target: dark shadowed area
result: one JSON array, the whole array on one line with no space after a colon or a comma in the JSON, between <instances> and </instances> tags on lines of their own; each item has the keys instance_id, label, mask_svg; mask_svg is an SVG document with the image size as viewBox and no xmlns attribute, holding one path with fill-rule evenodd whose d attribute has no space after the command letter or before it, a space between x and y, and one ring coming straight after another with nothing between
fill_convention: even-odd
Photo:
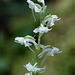
<instances>
[{"instance_id":1,"label":"dark shadowed area","mask_svg":"<svg viewBox=\"0 0 75 75\"><path fill-rule=\"evenodd\" d=\"M34 33L33 34L33 30L34 28L39 26L39 14L35 14L35 15L37 22L34 22L34 17L33 19L32 13L28 6L28 4L26 0L0 0L0 75L25 75L25 73L29 72L23 66L32 60L32 58L35 58L34 53L33 53L26 47L25 49L25 46L14 42L15 37L20 36L24 37L24 36L28 35L35 36L36 40L37 42L37 34L36 37ZM75 70L75 64L74 60L75 54L75 1L73 0L45 0L47 6L47 10L45 14L46 15L50 14L58 15L59 18L61 18L61 20L57 22L55 22L55 24L52 28L54 29L46 34L44 34L41 40L41 43L45 45L47 45L49 44L54 46L58 48L62 51L64 51L60 54L56 54L55 56L51 57L51 56L44 62L43 66L46 65L46 71L42 74L39 75L74 75L75 73L74 68ZM38 0L32 0L35 2ZM32 47L33 49L33 46Z\"/></svg>"}]
</instances>

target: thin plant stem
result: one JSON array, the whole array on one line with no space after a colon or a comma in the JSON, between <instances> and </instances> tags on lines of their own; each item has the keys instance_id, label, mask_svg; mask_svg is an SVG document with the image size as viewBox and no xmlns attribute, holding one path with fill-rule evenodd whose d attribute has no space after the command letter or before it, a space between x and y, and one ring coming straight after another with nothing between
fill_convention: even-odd
<instances>
[{"instance_id":1,"label":"thin plant stem","mask_svg":"<svg viewBox=\"0 0 75 75\"><path fill-rule=\"evenodd\" d=\"M36 21L36 17L35 19L34 11L32 9L32 13L34 20L35 23Z\"/></svg>"},{"instance_id":2,"label":"thin plant stem","mask_svg":"<svg viewBox=\"0 0 75 75\"><path fill-rule=\"evenodd\" d=\"M39 33L38 36L38 48L36 56L36 60L38 64L38 68L40 65L40 59L38 55L39 55L40 51L40 46L41 38L43 34ZM44 17L44 13L40 12L40 27L42 22L42 21ZM36 73L36 75L39 75L39 73Z\"/></svg>"},{"instance_id":3,"label":"thin plant stem","mask_svg":"<svg viewBox=\"0 0 75 75\"><path fill-rule=\"evenodd\" d=\"M35 53L31 47L29 45L28 48L34 53Z\"/></svg>"}]
</instances>

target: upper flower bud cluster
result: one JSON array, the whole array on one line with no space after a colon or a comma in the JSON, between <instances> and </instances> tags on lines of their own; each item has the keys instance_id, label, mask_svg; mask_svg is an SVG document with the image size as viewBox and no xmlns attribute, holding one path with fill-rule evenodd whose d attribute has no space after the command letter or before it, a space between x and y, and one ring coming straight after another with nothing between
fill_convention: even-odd
<instances>
[{"instance_id":1,"label":"upper flower bud cluster","mask_svg":"<svg viewBox=\"0 0 75 75\"><path fill-rule=\"evenodd\" d=\"M44 19L43 17L41 24L38 28L36 28L32 31L35 33L39 33L37 32L42 33L46 33L51 30L53 29L51 28L52 29L48 29L48 27L53 27L51 26L56 25L54 23L62 18L58 18L58 16L56 15L52 15L51 14L47 15ZM36 12L43 14L44 13L46 8L45 3L45 1L43 0L36 0L40 3L42 3L43 7L38 4L33 2L34 1L28 0L27 1L29 5L29 9L30 8ZM41 16L42 18L42 15Z\"/></svg>"},{"instance_id":2,"label":"upper flower bud cluster","mask_svg":"<svg viewBox=\"0 0 75 75\"><path fill-rule=\"evenodd\" d=\"M27 1L29 5L29 8L33 10L34 10L34 11L39 13L45 11L43 10L47 8L46 7L44 1L45 0L37 0L38 2L43 4L43 6L42 8L39 4L32 2L34 1L28 0Z\"/></svg>"},{"instance_id":3,"label":"upper flower bud cluster","mask_svg":"<svg viewBox=\"0 0 75 75\"><path fill-rule=\"evenodd\" d=\"M50 29L47 28L50 27L51 27L56 24L53 24L57 21L58 21L62 18L58 18L58 16L57 15L53 15L49 14L51 15L47 15L44 19L39 27L34 29L33 32L35 33L39 33L37 32L42 33L47 33L47 32L52 30L52 28Z\"/></svg>"}]
</instances>

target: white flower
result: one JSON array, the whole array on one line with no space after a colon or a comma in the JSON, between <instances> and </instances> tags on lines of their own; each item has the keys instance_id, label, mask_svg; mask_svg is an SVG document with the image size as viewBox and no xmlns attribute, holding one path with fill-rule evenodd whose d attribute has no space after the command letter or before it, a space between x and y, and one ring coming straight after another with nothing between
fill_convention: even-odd
<instances>
[{"instance_id":1,"label":"white flower","mask_svg":"<svg viewBox=\"0 0 75 75\"><path fill-rule=\"evenodd\" d=\"M51 15L47 15L44 20L43 23L44 25L47 21L47 25L51 27L54 25L54 22L60 20L61 18L58 19L57 15L53 15L49 14Z\"/></svg>"},{"instance_id":2,"label":"white flower","mask_svg":"<svg viewBox=\"0 0 75 75\"><path fill-rule=\"evenodd\" d=\"M44 50L38 55L39 57L40 58L44 56L46 52L47 52L47 53L42 62L42 63L46 60L48 56L54 56L54 54L63 52L61 51L59 51L59 49L55 47L54 46L52 50L51 46L49 49L48 47L47 49L48 45L45 50Z\"/></svg>"},{"instance_id":3,"label":"white flower","mask_svg":"<svg viewBox=\"0 0 75 75\"><path fill-rule=\"evenodd\" d=\"M29 0L27 0L28 4L29 4L29 8L33 10L34 8L35 12L40 12L42 10L37 6L36 5L33 1Z\"/></svg>"},{"instance_id":4,"label":"white flower","mask_svg":"<svg viewBox=\"0 0 75 75\"><path fill-rule=\"evenodd\" d=\"M59 49L55 47L54 46L51 52L48 52L49 55L54 56L54 54L61 53L63 51L59 51Z\"/></svg>"},{"instance_id":5,"label":"white flower","mask_svg":"<svg viewBox=\"0 0 75 75\"><path fill-rule=\"evenodd\" d=\"M36 62L34 65L32 65L29 63L23 66L26 68L27 68L28 71L36 73L37 72L41 73L45 71L45 67L43 68L38 68L35 66Z\"/></svg>"},{"instance_id":6,"label":"white flower","mask_svg":"<svg viewBox=\"0 0 75 75\"><path fill-rule=\"evenodd\" d=\"M54 54L61 53L62 51L59 51L59 49L55 47L52 47L52 48L48 48L41 52L38 56L41 58L44 55L44 53L46 53L47 52L47 56L50 56L51 55L51 56L54 56ZM52 49L53 48L53 49Z\"/></svg>"},{"instance_id":7,"label":"white flower","mask_svg":"<svg viewBox=\"0 0 75 75\"><path fill-rule=\"evenodd\" d=\"M34 28L36 29L32 31L35 33L39 33L37 32L42 33L47 33L47 32L52 30L52 28L50 29L48 29L48 27L41 26L38 28Z\"/></svg>"},{"instance_id":8,"label":"white flower","mask_svg":"<svg viewBox=\"0 0 75 75\"><path fill-rule=\"evenodd\" d=\"M34 45L37 45L37 43L35 42L35 39L32 36L29 36L29 35L26 36L25 37L17 37L15 38L15 42L20 43L22 46L24 44L26 48L27 46L31 46L32 44L31 43L33 43ZM32 42L30 43L30 42Z\"/></svg>"},{"instance_id":9,"label":"white flower","mask_svg":"<svg viewBox=\"0 0 75 75\"><path fill-rule=\"evenodd\" d=\"M30 75L30 73L26 73L25 75Z\"/></svg>"}]
</instances>

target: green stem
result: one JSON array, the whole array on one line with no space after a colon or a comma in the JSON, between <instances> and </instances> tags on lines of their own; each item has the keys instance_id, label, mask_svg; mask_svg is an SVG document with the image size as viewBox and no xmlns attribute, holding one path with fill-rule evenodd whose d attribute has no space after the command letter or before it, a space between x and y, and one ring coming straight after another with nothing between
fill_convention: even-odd
<instances>
[{"instance_id":1,"label":"green stem","mask_svg":"<svg viewBox=\"0 0 75 75\"><path fill-rule=\"evenodd\" d=\"M36 57L37 59L38 66L40 66L40 60L38 56L40 52L40 39L41 37L39 32L38 39L38 48Z\"/></svg>"},{"instance_id":2,"label":"green stem","mask_svg":"<svg viewBox=\"0 0 75 75\"><path fill-rule=\"evenodd\" d=\"M42 22L42 13L40 13L40 25Z\"/></svg>"},{"instance_id":3,"label":"green stem","mask_svg":"<svg viewBox=\"0 0 75 75\"><path fill-rule=\"evenodd\" d=\"M39 33L38 36L38 48L36 54L37 52L36 57L36 62L39 64L37 65L39 68L40 64L40 59L38 55L39 55L40 51L40 44L41 36L44 34ZM42 22L42 21L44 17L44 13L41 12L40 15L40 27ZM39 73L34 74L37 75L39 75Z\"/></svg>"},{"instance_id":4,"label":"green stem","mask_svg":"<svg viewBox=\"0 0 75 75\"><path fill-rule=\"evenodd\" d=\"M41 34L39 32L38 39L38 48L36 56L36 62L39 64L37 65L39 68L40 64L40 58L38 56L40 52L40 42ZM39 73L36 73L36 75L39 75Z\"/></svg>"},{"instance_id":5,"label":"green stem","mask_svg":"<svg viewBox=\"0 0 75 75\"><path fill-rule=\"evenodd\" d=\"M35 19L34 11L32 9L32 13L34 20L35 23L36 21L36 17Z\"/></svg>"}]
</instances>

